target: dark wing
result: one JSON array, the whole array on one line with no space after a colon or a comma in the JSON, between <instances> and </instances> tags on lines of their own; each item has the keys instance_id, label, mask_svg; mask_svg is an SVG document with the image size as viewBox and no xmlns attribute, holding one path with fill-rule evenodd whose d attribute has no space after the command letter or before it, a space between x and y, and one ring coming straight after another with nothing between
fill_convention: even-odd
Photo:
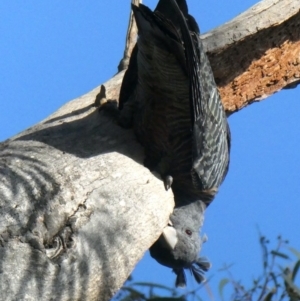
<instances>
[{"instance_id":1,"label":"dark wing","mask_svg":"<svg viewBox=\"0 0 300 301\"><path fill-rule=\"evenodd\" d=\"M169 5L169 0L160 0L156 8L154 13L146 6L141 3L138 7L132 4L132 8L139 32L139 36L143 35L145 38L161 40L163 44L171 50L177 58L184 71L186 68L186 64L184 54L182 50L182 46L178 43L181 39L175 26L176 21L171 17L175 15ZM119 109L122 110L125 104L129 99L138 83L138 43L136 43L131 55L128 68L125 72L121 87L119 99ZM187 11L186 0L177 0L181 8Z\"/></svg>"},{"instance_id":2,"label":"dark wing","mask_svg":"<svg viewBox=\"0 0 300 301\"><path fill-rule=\"evenodd\" d=\"M134 48L133 48L129 63L128 68L125 72L122 83L120 91L119 100L119 109L122 110L125 103L127 102L135 88L138 82L138 68L137 63L138 47L137 42Z\"/></svg>"},{"instance_id":3,"label":"dark wing","mask_svg":"<svg viewBox=\"0 0 300 301\"><path fill-rule=\"evenodd\" d=\"M202 43L198 34L194 34L193 38L195 42L195 46L196 55L199 59L198 64L195 62L193 73L193 77L199 80L192 80L192 84L195 83L195 86L190 88L196 93L192 93L194 108L193 148L193 173L199 177L203 189L210 189L214 187L218 188L224 179L227 173L229 164L230 142L230 131L226 116L217 87L215 83L212 71L207 57L204 51Z\"/></svg>"},{"instance_id":4,"label":"dark wing","mask_svg":"<svg viewBox=\"0 0 300 301\"><path fill-rule=\"evenodd\" d=\"M170 5L177 8L177 14L181 14L182 17L177 19L180 23L180 29L185 49L186 61L190 82L189 88L190 92L190 102L193 138L193 163L192 172L194 183L204 189L218 188L226 175L229 163L230 139L230 132L226 116L207 56L204 51L200 36L198 25L192 16L184 17L175 0L170 0Z\"/></svg>"}]
</instances>

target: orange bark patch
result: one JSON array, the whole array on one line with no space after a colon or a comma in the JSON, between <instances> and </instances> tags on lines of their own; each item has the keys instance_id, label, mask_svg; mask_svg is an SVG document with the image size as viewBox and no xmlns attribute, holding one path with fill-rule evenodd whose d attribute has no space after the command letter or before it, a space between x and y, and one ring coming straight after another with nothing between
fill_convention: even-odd
<instances>
[{"instance_id":1,"label":"orange bark patch","mask_svg":"<svg viewBox=\"0 0 300 301\"><path fill-rule=\"evenodd\" d=\"M283 24L263 30L253 36L249 36L245 40L230 46L221 53L215 54L210 54L210 59L215 76L222 98L225 107L229 114L242 108L251 103L262 99L278 91L292 83L300 81L300 13L295 16Z\"/></svg>"}]
</instances>

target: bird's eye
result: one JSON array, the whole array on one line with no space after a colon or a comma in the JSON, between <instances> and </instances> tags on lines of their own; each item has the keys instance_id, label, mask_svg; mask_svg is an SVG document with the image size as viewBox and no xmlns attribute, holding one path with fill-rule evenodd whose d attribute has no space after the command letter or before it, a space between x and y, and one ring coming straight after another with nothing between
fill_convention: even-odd
<instances>
[{"instance_id":1,"label":"bird's eye","mask_svg":"<svg viewBox=\"0 0 300 301\"><path fill-rule=\"evenodd\" d=\"M185 231L187 235L191 236L192 235L192 231L191 231L187 229L186 231Z\"/></svg>"}]
</instances>

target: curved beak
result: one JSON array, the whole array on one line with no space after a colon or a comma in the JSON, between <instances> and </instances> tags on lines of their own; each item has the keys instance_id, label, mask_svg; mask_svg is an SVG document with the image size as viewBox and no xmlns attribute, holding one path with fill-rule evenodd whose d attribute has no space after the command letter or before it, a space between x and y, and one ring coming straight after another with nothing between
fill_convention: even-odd
<instances>
[{"instance_id":1,"label":"curved beak","mask_svg":"<svg viewBox=\"0 0 300 301\"><path fill-rule=\"evenodd\" d=\"M163 231L162 235L167 245L170 249L174 250L175 247L178 241L177 233L171 221L170 220L168 224L163 230Z\"/></svg>"}]
</instances>

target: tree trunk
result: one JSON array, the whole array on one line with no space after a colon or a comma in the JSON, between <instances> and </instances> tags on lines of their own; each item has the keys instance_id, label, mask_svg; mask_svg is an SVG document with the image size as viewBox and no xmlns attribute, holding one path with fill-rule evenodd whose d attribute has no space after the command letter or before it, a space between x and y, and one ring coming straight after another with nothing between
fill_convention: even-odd
<instances>
[{"instance_id":1,"label":"tree trunk","mask_svg":"<svg viewBox=\"0 0 300 301\"><path fill-rule=\"evenodd\" d=\"M166 224L173 207L173 196L171 192L166 192L160 179L143 166L143 151L131 131L120 128L104 113L99 113L94 104L100 87L68 103L41 123L0 144L0 211L0 300L108 300L120 288L144 253L158 237ZM204 41L223 99L226 110L230 114L287 86L298 85L300 78L300 0L265 0L231 21L203 36ZM104 84L107 98L117 100L124 70Z\"/></svg>"}]
</instances>

